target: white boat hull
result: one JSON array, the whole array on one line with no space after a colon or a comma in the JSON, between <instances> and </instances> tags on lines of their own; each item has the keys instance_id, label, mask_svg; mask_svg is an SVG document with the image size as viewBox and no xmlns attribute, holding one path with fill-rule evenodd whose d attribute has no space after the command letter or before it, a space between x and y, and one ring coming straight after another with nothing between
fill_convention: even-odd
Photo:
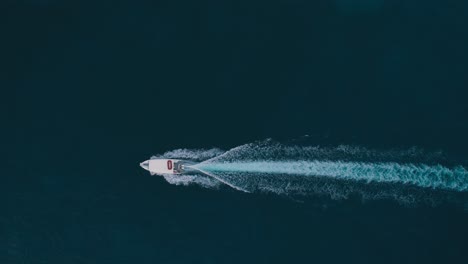
<instances>
[{"instance_id":1,"label":"white boat hull","mask_svg":"<svg viewBox=\"0 0 468 264\"><path fill-rule=\"evenodd\" d=\"M173 159L150 159L140 163L141 167L147 170L153 175L158 174L158 175L171 174L181 174L189 170L189 166L195 164L192 162L183 160Z\"/></svg>"}]
</instances>

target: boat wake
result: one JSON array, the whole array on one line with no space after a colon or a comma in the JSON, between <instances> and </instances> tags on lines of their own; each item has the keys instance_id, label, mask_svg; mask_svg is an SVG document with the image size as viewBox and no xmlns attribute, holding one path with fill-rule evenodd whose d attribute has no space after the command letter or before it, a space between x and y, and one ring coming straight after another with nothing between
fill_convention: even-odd
<instances>
[{"instance_id":1,"label":"boat wake","mask_svg":"<svg viewBox=\"0 0 468 264\"><path fill-rule=\"evenodd\" d=\"M358 197L362 199L395 199L406 202L425 200L435 201L443 197L450 200L455 196L468 197L468 172L466 165L454 163L440 153L427 153L415 148L407 150L379 151L349 146L326 147L283 144L269 140L243 145L224 152L218 149L202 150L190 150L182 149L171 151L156 157L161 158L177 158L194 160L201 162L191 167L202 173L193 175L173 176L164 176L169 183L183 185L196 184L209 188L218 188L223 184L238 190L248 192L269 192L287 195L303 195L324 196L334 199L346 199L352 197Z\"/></svg>"}]
</instances>

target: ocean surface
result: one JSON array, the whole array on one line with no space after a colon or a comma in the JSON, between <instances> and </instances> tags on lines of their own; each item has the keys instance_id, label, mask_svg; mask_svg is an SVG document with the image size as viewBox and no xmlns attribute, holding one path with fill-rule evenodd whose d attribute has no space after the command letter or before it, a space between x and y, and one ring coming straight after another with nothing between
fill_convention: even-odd
<instances>
[{"instance_id":1,"label":"ocean surface","mask_svg":"<svg viewBox=\"0 0 468 264\"><path fill-rule=\"evenodd\" d=\"M2 165L0 192L0 264L45 263L373 263L465 263L468 254L468 1L455 0L370 0L132 1L5 0L0 3L0 86L2 90ZM138 165L151 157L180 158L198 162L193 171L181 176L152 176Z\"/></svg>"}]
</instances>

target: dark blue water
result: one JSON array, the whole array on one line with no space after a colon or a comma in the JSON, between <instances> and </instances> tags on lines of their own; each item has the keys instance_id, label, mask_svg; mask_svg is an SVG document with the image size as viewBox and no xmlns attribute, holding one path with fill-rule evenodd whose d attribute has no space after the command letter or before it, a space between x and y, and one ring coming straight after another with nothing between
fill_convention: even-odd
<instances>
[{"instance_id":1,"label":"dark blue water","mask_svg":"<svg viewBox=\"0 0 468 264\"><path fill-rule=\"evenodd\" d=\"M1 105L3 136L0 226L0 263L414 263L463 263L468 256L468 193L430 171L409 179L400 175L403 167L466 169L468 161L468 30L468 4L459 0L401 1L397 0L247 1L8 1L0 3L0 86L5 94ZM321 175L285 173L283 163L254 164L210 169L252 192L239 191L222 184L215 187L170 184L164 177L152 177L137 165L143 160L177 149L229 149L255 142L262 142L269 137L281 144L315 148L316 153L300 160L310 168L338 161ZM295 161L281 152L273 158L253 147L249 161ZM344 165L354 178L335 172ZM389 171L387 164L396 165L399 170Z\"/></svg>"}]
</instances>

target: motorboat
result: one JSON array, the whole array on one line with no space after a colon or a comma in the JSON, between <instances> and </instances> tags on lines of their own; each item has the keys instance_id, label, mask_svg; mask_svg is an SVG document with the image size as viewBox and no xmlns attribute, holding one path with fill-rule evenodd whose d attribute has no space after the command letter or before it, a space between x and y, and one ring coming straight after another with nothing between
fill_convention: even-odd
<instances>
[{"instance_id":1,"label":"motorboat","mask_svg":"<svg viewBox=\"0 0 468 264\"><path fill-rule=\"evenodd\" d=\"M195 165L195 163L190 161L185 160L173 159L160 159L154 158L156 159L150 159L140 163L140 166L146 170L148 170L152 175L159 174L157 175L172 174L182 174L187 171L194 170L189 167Z\"/></svg>"}]
</instances>

